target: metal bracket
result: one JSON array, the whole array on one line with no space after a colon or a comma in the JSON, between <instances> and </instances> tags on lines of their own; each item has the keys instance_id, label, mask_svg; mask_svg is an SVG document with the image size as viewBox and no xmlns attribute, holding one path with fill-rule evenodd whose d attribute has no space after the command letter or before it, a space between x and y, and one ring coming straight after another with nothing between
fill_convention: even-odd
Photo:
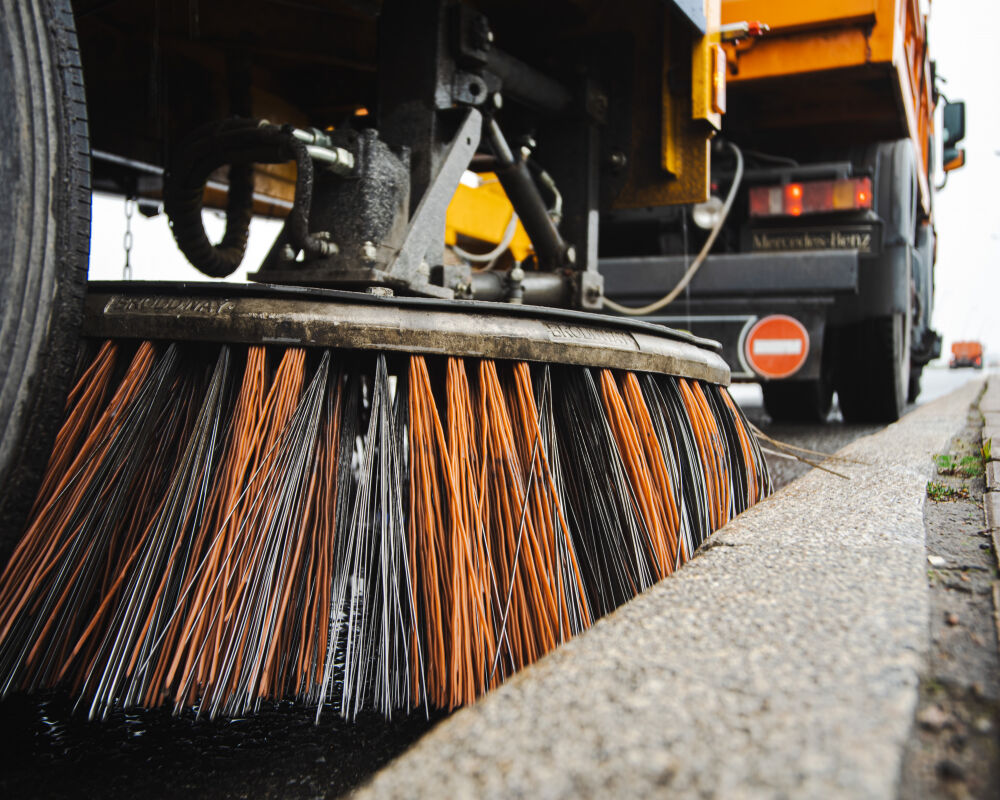
<instances>
[{"instance_id":1,"label":"metal bracket","mask_svg":"<svg viewBox=\"0 0 1000 800\"><path fill-rule=\"evenodd\" d=\"M486 101L489 95L489 89L485 80L475 73L457 70L453 78L452 93L452 100L454 104L476 106L480 105Z\"/></svg>"},{"instance_id":2,"label":"metal bracket","mask_svg":"<svg viewBox=\"0 0 1000 800\"><path fill-rule=\"evenodd\" d=\"M482 128L482 115L475 109L469 109L454 138L445 151L437 174L420 201L411 219L401 247L386 271L390 280L402 282L415 291L440 297L452 297L454 293L452 287L438 287L430 283L430 267L442 264L445 222L447 209L463 175L478 147Z\"/></svg>"}]
</instances>

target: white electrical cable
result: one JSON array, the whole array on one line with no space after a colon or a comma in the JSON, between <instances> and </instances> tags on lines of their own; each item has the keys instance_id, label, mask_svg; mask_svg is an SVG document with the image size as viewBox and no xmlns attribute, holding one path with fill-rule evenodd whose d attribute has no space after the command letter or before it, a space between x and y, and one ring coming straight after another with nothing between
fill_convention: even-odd
<instances>
[{"instance_id":1,"label":"white electrical cable","mask_svg":"<svg viewBox=\"0 0 1000 800\"><path fill-rule=\"evenodd\" d=\"M510 219L499 244L492 250L486 253L480 254L471 253L459 247L457 244L452 246L452 250L460 257L470 262L477 263L487 263L493 261L507 250L513 240L516 230L518 219L517 214L512 212Z\"/></svg>"},{"instance_id":2,"label":"white electrical cable","mask_svg":"<svg viewBox=\"0 0 1000 800\"><path fill-rule=\"evenodd\" d=\"M743 157L739 148L731 142L726 142L736 156L736 168L732 184L721 211L720 217L701 250L676 286L665 296L654 302L642 307L630 307L619 304L605 297L603 303L605 307L622 314L633 316L645 316L656 312L672 302L688 285L707 257L728 216L743 176Z\"/></svg>"}]
</instances>

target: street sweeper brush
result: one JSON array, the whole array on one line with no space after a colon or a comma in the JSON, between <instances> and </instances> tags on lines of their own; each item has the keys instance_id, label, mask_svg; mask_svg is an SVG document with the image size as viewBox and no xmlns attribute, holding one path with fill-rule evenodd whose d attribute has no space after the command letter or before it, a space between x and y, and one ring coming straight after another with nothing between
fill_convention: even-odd
<instances>
[{"instance_id":1,"label":"street sweeper brush","mask_svg":"<svg viewBox=\"0 0 1000 800\"><path fill-rule=\"evenodd\" d=\"M242 714L271 699L290 698L351 717L369 708L388 716L418 707L450 709L470 702L685 563L710 533L771 491L766 468L748 424L725 390L729 369L704 342L658 326L560 310L260 286L92 285L84 325L90 341L29 524L0 578L0 678L4 692L65 686L93 716L121 707L167 706L208 716Z\"/></svg>"}]
</instances>

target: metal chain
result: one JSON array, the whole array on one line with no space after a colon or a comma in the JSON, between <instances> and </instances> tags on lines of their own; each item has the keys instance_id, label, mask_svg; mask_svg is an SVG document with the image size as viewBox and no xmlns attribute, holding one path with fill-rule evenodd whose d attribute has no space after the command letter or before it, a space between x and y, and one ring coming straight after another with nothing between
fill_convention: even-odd
<instances>
[{"instance_id":1,"label":"metal chain","mask_svg":"<svg viewBox=\"0 0 1000 800\"><path fill-rule=\"evenodd\" d=\"M126 227L123 239L123 245L125 254L125 258L122 275L124 280L131 280L132 276L132 268L130 260L131 251L133 244L133 235L131 226L131 222L135 207L135 200L131 197L126 197L125 202L125 211Z\"/></svg>"}]
</instances>

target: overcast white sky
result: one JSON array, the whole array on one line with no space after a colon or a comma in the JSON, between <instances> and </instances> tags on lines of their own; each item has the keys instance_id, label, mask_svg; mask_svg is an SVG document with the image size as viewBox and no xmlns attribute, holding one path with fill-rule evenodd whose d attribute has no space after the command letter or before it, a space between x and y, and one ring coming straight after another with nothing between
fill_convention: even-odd
<instances>
[{"instance_id":1,"label":"overcast white sky","mask_svg":"<svg viewBox=\"0 0 1000 800\"><path fill-rule=\"evenodd\" d=\"M1000 93L997 64L998 36L1000 32L1000 0L933 0L931 7L931 51L938 64L938 74L948 79L943 88L950 99L964 99L967 104L966 167L951 173L947 187L937 195L935 212L938 235L937 289L934 325L945 338L944 355L948 355L951 340L979 339L995 354L1000 354ZM133 220L134 242L132 257L134 279L206 280L185 262L175 247L163 216L149 221L136 214ZM90 278L97 279L118 279L122 276L124 219L122 199L95 196ZM259 265L279 227L275 221L255 221L248 255L237 278ZM214 242L221 238L222 222L218 215L210 214L205 224Z\"/></svg>"},{"instance_id":2,"label":"overcast white sky","mask_svg":"<svg viewBox=\"0 0 1000 800\"><path fill-rule=\"evenodd\" d=\"M942 86L948 98L966 100L966 166L950 174L946 188L937 195L935 214L939 239L936 278L935 328L945 337L945 355L950 351L950 342L959 339L979 339L996 355L1000 355L1000 85L997 78L998 34L1000 27L1000 0L934 0L931 5L930 42L932 57L936 59L938 74L948 79Z\"/></svg>"}]
</instances>

